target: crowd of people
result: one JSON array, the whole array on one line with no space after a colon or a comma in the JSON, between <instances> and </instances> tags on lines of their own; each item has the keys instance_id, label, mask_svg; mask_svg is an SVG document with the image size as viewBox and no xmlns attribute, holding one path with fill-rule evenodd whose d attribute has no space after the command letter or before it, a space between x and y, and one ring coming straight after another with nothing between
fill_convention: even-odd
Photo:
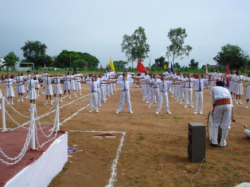
<instances>
[{"instance_id":1,"label":"crowd of people","mask_svg":"<svg viewBox=\"0 0 250 187\"><path fill-rule=\"evenodd\" d=\"M166 113L171 114L168 97L169 91L175 100L181 104L184 103L185 108L189 107L194 108L194 114L203 114L203 89L210 86L211 90L215 86L217 81L223 81L225 85L231 93L232 97L236 104L242 104L241 96L244 95L243 82L247 82L246 99L245 107L247 110L250 97L250 76L246 77L239 72L232 71L232 74L226 75L215 71L209 74L192 76L191 74L175 73L168 71L162 74L156 74L147 72L138 74L131 74L126 71L120 74L115 73L115 72L108 69L104 73L83 75L78 72L74 73L66 72L65 75L51 74L45 71L43 74L38 74L37 70L32 75L29 70L25 76L20 72L15 75L2 75L0 79L0 84L5 84L5 97L7 98L8 104L14 105L14 99L17 94L17 102L24 102L24 94L31 103L35 103L35 101L40 95L41 89L44 96L45 94L45 105L54 103L54 98L59 97L61 102L67 98L71 99L73 94L76 98L78 94L82 95L82 88L81 84L85 83L90 86L90 111L94 110L99 113L98 108L102 102L107 102L107 96L109 96L116 92L116 83L121 87L121 95L119 105L115 113L121 112L125 100L127 104L129 113L133 113L130 98L131 97L129 91L132 84L142 88L142 99L148 104L148 108L152 108L153 104L157 104L156 114L160 113L163 102L165 106ZM13 84L16 84L16 93L13 88ZM0 98L2 93L0 88ZM195 100L193 103L193 94Z\"/></svg>"},{"instance_id":2,"label":"crowd of people","mask_svg":"<svg viewBox=\"0 0 250 187\"><path fill-rule=\"evenodd\" d=\"M184 104L184 108L194 108L194 114L203 114L203 89L210 87L210 92L212 100L214 115L213 114L214 137L211 145L217 145L218 128L219 126L223 129L221 146L226 146L226 137L231 124L233 100L237 104L243 104L241 96L244 94L243 82L247 82L246 99L245 107L247 110L250 97L250 75L244 77L241 72L232 71L232 74L227 75L223 74L218 71L207 74L191 75L192 74L175 73L168 71L161 74L155 74L145 70L145 73L134 74L127 71L120 73L116 73L110 69L102 73L83 75L78 72L72 73L66 71L64 75L50 74L46 71L42 74L38 74L37 70L33 74L29 71L24 75L19 71L16 76L7 74L0 77L0 84L5 85L5 96L7 100L7 104L14 105L14 100L16 93L18 97L17 102L24 102L24 96L31 101L29 103L35 104L36 99L41 96L40 91L45 97L44 105L51 104L51 106L57 97L62 101L67 98L70 99L78 94L82 95L82 84L88 84L90 95L90 113L94 110L98 113L100 105L107 102L107 98L116 93L116 84L120 86L121 93L119 103L116 112L118 114L123 111L125 101L126 102L129 113L133 113L131 101L130 88L132 84L141 89L142 96L142 100L148 104L148 108L152 108L155 103L157 106L155 113L158 115L161 111L164 103L166 113L171 114L169 103L169 94L180 104ZM13 84L16 84L16 92L14 91ZM2 91L0 86L0 99L2 96ZM195 100L193 103L193 94Z\"/></svg>"}]
</instances>

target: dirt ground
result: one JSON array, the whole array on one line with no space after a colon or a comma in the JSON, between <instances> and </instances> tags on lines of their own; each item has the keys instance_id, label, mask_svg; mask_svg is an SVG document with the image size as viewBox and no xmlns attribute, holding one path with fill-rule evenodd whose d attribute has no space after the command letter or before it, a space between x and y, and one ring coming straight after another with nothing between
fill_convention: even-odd
<instances>
[{"instance_id":1,"label":"dirt ground","mask_svg":"<svg viewBox=\"0 0 250 187\"><path fill-rule=\"evenodd\" d=\"M143 187L147 186L154 187L191 186L190 181L191 177L196 173L199 168L200 164L192 163L188 160L187 148L188 144L188 122L200 122L207 125L207 115L212 109L211 100L208 89L204 91L204 115L193 115L193 108L189 108L185 109L183 105L179 104L169 95L171 115L166 114L163 110L159 115L155 115L156 105L149 109L147 104L142 101L141 89L132 87L131 92L131 97L134 114L129 114L126 108L119 114L115 113L120 94L119 90L109 98L107 103L103 103L99 113L89 113L87 107L61 126L61 130L102 131L121 131L126 132L125 140L119 159L117 167L117 174L114 186L125 187L130 187L134 186ZM78 151L70 155L69 161L65 166L62 172L54 179L50 185L52 187L77 186L99 187L107 185L111 175L111 167L115 158L118 147L120 143L121 134L113 134L117 137L101 140L92 137L100 133L69 132L69 145L77 145ZM215 148L210 146L208 140L206 146L206 161L203 165L199 174L193 180L194 187L207 186L215 187L223 186L228 187L243 182L250 182L250 171L249 167L250 159L250 151L249 147L250 139L246 138L243 132L244 128L238 125L232 124L228 139L229 146L225 148ZM61 109L61 121L67 118L84 106L88 104L88 96L80 100L78 95L78 101L66 106ZM246 110L243 105L235 105L234 110L234 114L237 121L250 127L249 119L250 109ZM37 102L38 113L42 114L49 110L52 106L43 106L44 98L43 94ZM27 99L24 103L15 103L14 107L23 113L29 115L28 109L29 105ZM27 120L17 115L7 105L7 109L12 114L19 123L27 121ZM43 122L48 122L54 118L53 114L42 119ZM15 127L14 123L7 118L8 122L8 127ZM88 94L88 87L84 86L83 95ZM70 102L67 98L60 106Z\"/></svg>"}]
</instances>

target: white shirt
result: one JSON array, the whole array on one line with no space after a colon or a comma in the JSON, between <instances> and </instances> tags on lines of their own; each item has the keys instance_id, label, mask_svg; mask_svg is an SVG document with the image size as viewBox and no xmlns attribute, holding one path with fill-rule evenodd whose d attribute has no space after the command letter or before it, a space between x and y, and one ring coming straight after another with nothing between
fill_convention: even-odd
<instances>
[{"instance_id":1,"label":"white shirt","mask_svg":"<svg viewBox=\"0 0 250 187\"><path fill-rule=\"evenodd\" d=\"M15 78L16 82L19 82L17 83L19 86L25 84L23 82L25 77L23 76L16 76Z\"/></svg>"},{"instance_id":2,"label":"white shirt","mask_svg":"<svg viewBox=\"0 0 250 187\"><path fill-rule=\"evenodd\" d=\"M11 85L12 87L12 83L13 85L16 81L14 79L8 78L9 79L5 79L4 82L6 87L9 88Z\"/></svg>"},{"instance_id":3,"label":"white shirt","mask_svg":"<svg viewBox=\"0 0 250 187\"><path fill-rule=\"evenodd\" d=\"M130 84L133 84L133 79L124 81L122 80L123 81L118 81L117 84L119 84L122 91L128 91L130 88Z\"/></svg>"},{"instance_id":4,"label":"white shirt","mask_svg":"<svg viewBox=\"0 0 250 187\"><path fill-rule=\"evenodd\" d=\"M212 99L212 103L214 104L216 100L225 99L230 99L230 100L232 106L232 99L230 91L226 88L219 86L215 86L211 89L212 97L211 95Z\"/></svg>"},{"instance_id":5,"label":"white shirt","mask_svg":"<svg viewBox=\"0 0 250 187\"><path fill-rule=\"evenodd\" d=\"M50 77L44 77L43 80L44 85L47 86L51 85L52 82L52 78Z\"/></svg>"},{"instance_id":6,"label":"white shirt","mask_svg":"<svg viewBox=\"0 0 250 187\"><path fill-rule=\"evenodd\" d=\"M192 83L194 83L194 87L195 91L202 91L204 88L204 84L205 84L209 81L206 79L194 79L193 78Z\"/></svg>"},{"instance_id":7,"label":"white shirt","mask_svg":"<svg viewBox=\"0 0 250 187\"><path fill-rule=\"evenodd\" d=\"M167 81L163 80L165 81L160 80L158 81L160 92L169 92L171 87L172 82L171 81Z\"/></svg>"},{"instance_id":8,"label":"white shirt","mask_svg":"<svg viewBox=\"0 0 250 187\"><path fill-rule=\"evenodd\" d=\"M37 80L29 79L31 80L27 80L26 82L28 89L29 90L34 89L36 85L38 82L38 80Z\"/></svg>"},{"instance_id":9,"label":"white shirt","mask_svg":"<svg viewBox=\"0 0 250 187\"><path fill-rule=\"evenodd\" d=\"M193 87L193 83L191 82L194 80L193 78L185 78L184 81L189 81L184 83L184 86L185 88L192 88ZM189 82L190 81L190 82Z\"/></svg>"},{"instance_id":10,"label":"white shirt","mask_svg":"<svg viewBox=\"0 0 250 187\"><path fill-rule=\"evenodd\" d=\"M151 86L154 88L159 88L159 85L158 84L161 80L157 78L156 79L152 78L154 79L151 79L150 83L154 85Z\"/></svg>"},{"instance_id":11,"label":"white shirt","mask_svg":"<svg viewBox=\"0 0 250 187\"><path fill-rule=\"evenodd\" d=\"M90 92L97 92L98 90L98 86L99 82L97 81L92 81L85 83L88 84L90 87Z\"/></svg>"}]
</instances>

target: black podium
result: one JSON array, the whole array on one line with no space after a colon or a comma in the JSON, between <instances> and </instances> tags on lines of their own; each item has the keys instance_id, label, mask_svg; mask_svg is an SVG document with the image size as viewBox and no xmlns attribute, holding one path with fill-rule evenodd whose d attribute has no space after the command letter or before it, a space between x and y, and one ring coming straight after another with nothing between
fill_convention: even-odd
<instances>
[{"instance_id":1,"label":"black podium","mask_svg":"<svg viewBox=\"0 0 250 187\"><path fill-rule=\"evenodd\" d=\"M189 123L188 126L188 156L191 162L197 163L201 163L206 156L206 127L201 123Z\"/></svg>"}]
</instances>

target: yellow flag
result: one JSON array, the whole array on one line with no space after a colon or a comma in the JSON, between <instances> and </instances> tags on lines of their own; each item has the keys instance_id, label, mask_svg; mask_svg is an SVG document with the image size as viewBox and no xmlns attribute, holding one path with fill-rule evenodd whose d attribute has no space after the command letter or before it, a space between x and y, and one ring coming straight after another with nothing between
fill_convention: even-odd
<instances>
[{"instance_id":1,"label":"yellow flag","mask_svg":"<svg viewBox=\"0 0 250 187\"><path fill-rule=\"evenodd\" d=\"M110 58L110 66L111 70L115 71L115 69L112 58Z\"/></svg>"},{"instance_id":2,"label":"yellow flag","mask_svg":"<svg viewBox=\"0 0 250 187\"><path fill-rule=\"evenodd\" d=\"M167 68L167 64L164 64L163 69L166 70Z\"/></svg>"}]
</instances>

